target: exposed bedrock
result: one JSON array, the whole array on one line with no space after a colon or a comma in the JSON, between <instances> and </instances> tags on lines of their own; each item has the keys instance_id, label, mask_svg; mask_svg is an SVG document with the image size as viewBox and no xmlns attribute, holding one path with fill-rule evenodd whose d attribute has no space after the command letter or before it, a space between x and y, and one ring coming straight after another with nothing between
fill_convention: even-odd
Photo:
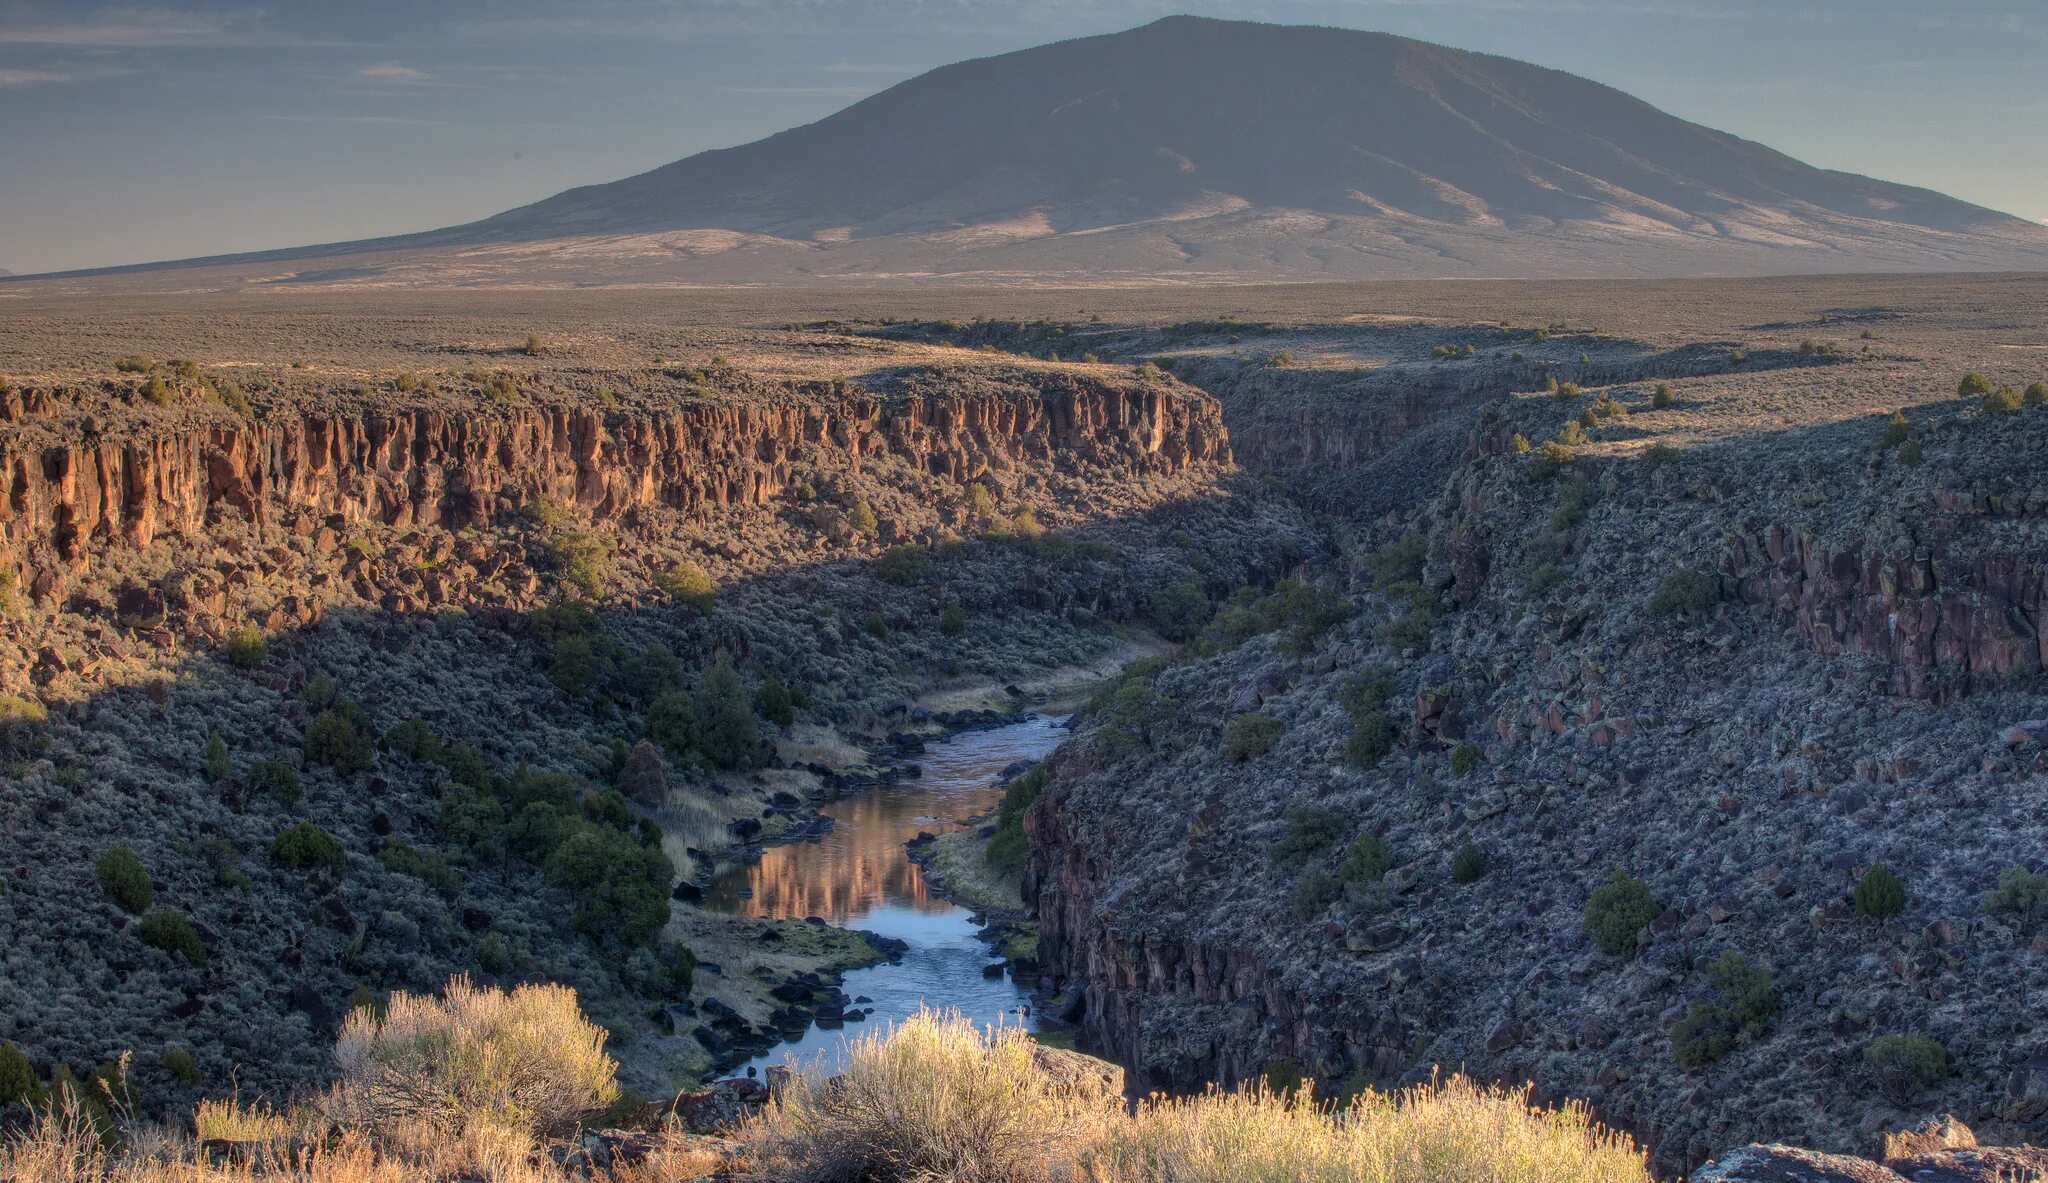
<instances>
[{"instance_id":1,"label":"exposed bedrock","mask_svg":"<svg viewBox=\"0 0 2048 1183\"><path fill-rule=\"evenodd\" d=\"M145 547L161 534L202 530L216 507L230 506L258 522L304 512L392 526L478 527L534 501L549 500L599 522L647 505L681 509L765 504L799 481L824 453L851 468L884 456L963 483L1033 462L1093 464L1137 474L1229 463L1230 448L1215 401L1180 387L1059 380L1010 393L886 398L862 395L823 402L764 404L684 403L663 412L618 412L595 408L532 406L305 415L98 436L88 427L77 441L37 447L22 441L0 442L0 542L32 580L36 565L56 562L80 571L100 547L119 542Z\"/></svg>"}]
</instances>

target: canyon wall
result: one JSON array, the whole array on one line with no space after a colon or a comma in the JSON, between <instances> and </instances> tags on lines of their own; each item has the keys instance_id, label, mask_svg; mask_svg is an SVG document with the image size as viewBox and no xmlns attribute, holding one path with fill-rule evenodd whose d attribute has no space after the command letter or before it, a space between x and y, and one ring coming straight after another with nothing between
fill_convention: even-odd
<instances>
[{"instance_id":1,"label":"canyon wall","mask_svg":"<svg viewBox=\"0 0 2048 1183\"><path fill-rule=\"evenodd\" d=\"M846 468L890 458L963 484L1032 461L1166 473L1230 462L1230 448L1216 402L1183 388L1050 379L1006 392L888 398L860 394L824 401L757 403L685 402L662 412L559 406L379 409L358 413L268 414L257 420L150 429L139 424L117 437L86 430L73 442L37 446L24 439L0 442L0 545L30 579L38 566L58 563L80 571L98 548L117 543L147 546L162 533L202 531L216 507L230 506L259 523L307 514L394 526L478 527L534 501L549 501L598 521L647 505L681 509L765 504L802 480L825 454Z\"/></svg>"}]
</instances>

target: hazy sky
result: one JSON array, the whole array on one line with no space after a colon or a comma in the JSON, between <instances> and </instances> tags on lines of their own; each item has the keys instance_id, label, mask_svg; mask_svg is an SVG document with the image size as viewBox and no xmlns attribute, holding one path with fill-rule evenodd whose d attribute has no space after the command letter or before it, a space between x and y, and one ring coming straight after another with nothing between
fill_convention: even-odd
<instances>
[{"instance_id":1,"label":"hazy sky","mask_svg":"<svg viewBox=\"0 0 2048 1183\"><path fill-rule=\"evenodd\" d=\"M738 144L826 114L914 74L952 61L1132 26L1175 12L1381 30L1520 58L1613 84L1677 115L1763 142L1815 164L1928 186L2039 221L2048 210L2048 0L1249 0L1235 4L1126 0L577 0L282 0L267 7L226 1L107 6L89 0L0 1L0 267L26 273L350 239L464 222L583 183L611 180L708 148Z\"/></svg>"}]
</instances>

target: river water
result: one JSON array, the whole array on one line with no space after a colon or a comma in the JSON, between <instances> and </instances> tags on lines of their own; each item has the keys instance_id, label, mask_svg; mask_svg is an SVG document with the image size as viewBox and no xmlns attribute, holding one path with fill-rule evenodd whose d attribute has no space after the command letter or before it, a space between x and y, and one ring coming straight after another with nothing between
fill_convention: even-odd
<instances>
[{"instance_id":1,"label":"river water","mask_svg":"<svg viewBox=\"0 0 2048 1183\"><path fill-rule=\"evenodd\" d=\"M801 1040L782 1044L735 1070L781 1065L835 1072L849 1038L916 1013L920 1006L955 1009L977 1023L1011 1022L1033 1029L1025 993L1006 977L986 977L983 969L996 959L977 937L968 911L932 893L904 846L920 832L941 833L960 828L953 820L988 812L1003 796L997 774L1012 762L1044 758L1066 737L1063 721L1037 716L1015 724L958 734L930 745L917 760L924 771L919 779L877 788L824 805L820 812L835 819L833 830L818 841L770 846L756 863L727 867L706 887L705 908L743 915L781 919L817 916L834 925L871 931L906 942L909 948L900 961L847 972L841 987L859 1009L875 1012L866 1020L836 1029L812 1026Z\"/></svg>"}]
</instances>

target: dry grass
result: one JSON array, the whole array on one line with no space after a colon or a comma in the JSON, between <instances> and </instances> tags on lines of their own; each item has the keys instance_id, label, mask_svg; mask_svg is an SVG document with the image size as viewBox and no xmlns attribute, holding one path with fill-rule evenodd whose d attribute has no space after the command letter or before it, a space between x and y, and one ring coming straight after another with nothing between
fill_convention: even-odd
<instances>
[{"instance_id":1,"label":"dry grass","mask_svg":"<svg viewBox=\"0 0 2048 1183\"><path fill-rule=\"evenodd\" d=\"M389 1130L417 1121L441 1131L466 1130L476 1138L495 1141L499 1133L519 1139L573 1130L580 1119L610 1104L617 1096L616 1065L604 1051L606 1031L582 1017L574 989L552 984L519 986L509 992L474 987L466 977L457 977L438 999L396 992L382 1015L364 1007L349 1014L334 1049L342 1078L328 1098L327 1109L344 1124Z\"/></svg>"},{"instance_id":2,"label":"dry grass","mask_svg":"<svg viewBox=\"0 0 2048 1183\"><path fill-rule=\"evenodd\" d=\"M1581 1105L1546 1111L1530 1107L1525 1091L1496 1090L1454 1076L1450 1081L1391 1093L1367 1092L1342 1109L1316 1105L1306 1093L1286 1097L1259 1089L1237 1093L1213 1092L1191 1099L1157 1099L1143 1103L1132 1120L1117 1125L1094 1154L1089 1165L1091 1183L1465 1183L1650 1183L1643 1153L1625 1136L1596 1127Z\"/></svg>"},{"instance_id":3,"label":"dry grass","mask_svg":"<svg viewBox=\"0 0 2048 1183\"><path fill-rule=\"evenodd\" d=\"M544 1152L538 1134L604 1091L611 1065L564 987L531 987L503 995L457 979L439 999L399 996L381 1021L359 1012L345 1028L338 1056L349 1078L320 1104L284 1112L225 1100L200 1107L192 1137L130 1121L118 1151L105 1148L95 1123L74 1104L51 1111L0 1147L0 1180L21 1183L679 1183L711 1176L794 1183L1650 1183L1643 1156L1628 1138L1596 1127L1583 1108L1532 1109L1525 1092L1493 1089L1459 1079L1389 1094L1368 1092L1342 1108L1260 1090L1148 1101L1128 1115L1119 1095L1091 1075L1047 1070L1033 1041L1019 1028L980 1028L957 1014L926 1012L855 1041L840 1077L807 1074L740 1133L742 1156L669 1128L643 1160L611 1170L563 1168ZM433 1105L420 1100L435 1087L444 1091Z\"/></svg>"},{"instance_id":4,"label":"dry grass","mask_svg":"<svg viewBox=\"0 0 2048 1183\"><path fill-rule=\"evenodd\" d=\"M1071 1177L1081 1153L1122 1115L1117 1099L1064 1091L1035 1064L1030 1038L1019 1028L980 1029L957 1014L923 1011L891 1029L868 1033L852 1043L839 1078L807 1074L742 1135L750 1150L751 1178L778 1183L863 1183L868 1180L954 1180L960 1183L1023 1183Z\"/></svg>"},{"instance_id":5,"label":"dry grass","mask_svg":"<svg viewBox=\"0 0 2048 1183\"><path fill-rule=\"evenodd\" d=\"M1445 1183L1651 1183L1644 1156L1628 1137L1597 1127L1581 1105L1551 1111L1531 1107L1526 1092L1489 1088L1460 1078L1392 1093L1366 1092L1343 1108L1317 1104L1306 1091L1288 1097L1262 1090L1146 1101L1130 1116L1114 1098L1063 1093L1033 1061L1027 1036L1014 1029L981 1030L958 1016L923 1012L890 1031L870 1033L855 1043L841 1079L807 1078L744 1132L752 1178L779 1183L848 1183L876 1179L956 1180L969 1183Z\"/></svg>"}]
</instances>

